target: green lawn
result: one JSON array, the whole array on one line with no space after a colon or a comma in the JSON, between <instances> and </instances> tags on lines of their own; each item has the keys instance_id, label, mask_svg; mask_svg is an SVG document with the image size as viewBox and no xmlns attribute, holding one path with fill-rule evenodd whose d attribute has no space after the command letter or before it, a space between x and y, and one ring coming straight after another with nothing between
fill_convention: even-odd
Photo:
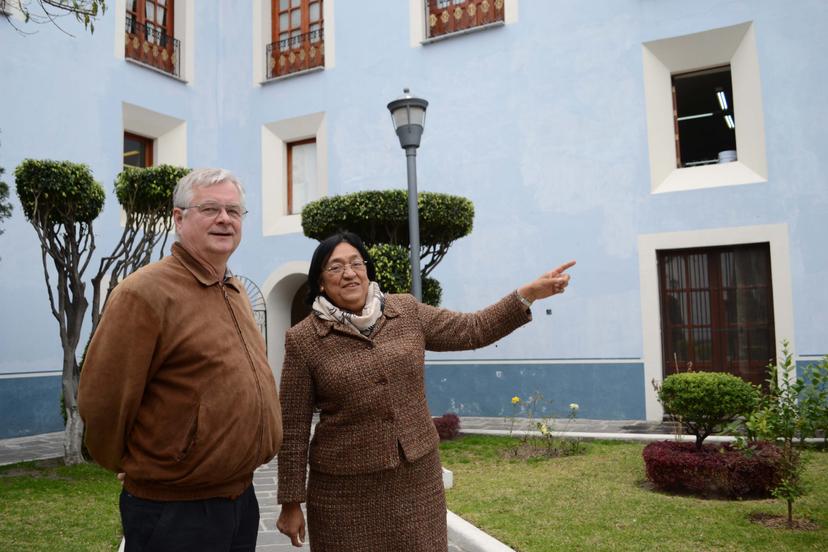
<instances>
[{"instance_id":1,"label":"green lawn","mask_svg":"<svg viewBox=\"0 0 828 552\"><path fill-rule=\"evenodd\" d=\"M587 455L539 460L504 459L502 451L510 445L508 437L466 436L440 445L443 465L454 472L454 488L446 493L449 509L520 552L567 550L674 551L733 551L828 550L828 452L808 452L807 480L812 490L795 504L794 516L810 518L819 525L816 531L793 531L767 528L748 521L751 513L785 514L784 502L776 500L727 501L668 495L651 490L645 478L642 456L643 444L608 442L589 443Z\"/></svg>"},{"instance_id":2,"label":"green lawn","mask_svg":"<svg viewBox=\"0 0 828 552\"><path fill-rule=\"evenodd\" d=\"M113 474L91 464L67 467L56 461L22 463L0 467L0 552L33 551L79 551L87 552L116 550L121 539L121 531L118 504L120 485Z\"/></svg>"}]
</instances>

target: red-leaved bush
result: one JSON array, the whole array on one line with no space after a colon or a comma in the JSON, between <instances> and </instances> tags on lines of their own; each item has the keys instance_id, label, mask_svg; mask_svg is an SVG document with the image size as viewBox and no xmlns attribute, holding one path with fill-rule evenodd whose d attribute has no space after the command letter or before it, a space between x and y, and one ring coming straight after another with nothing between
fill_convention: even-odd
<instances>
[{"instance_id":1,"label":"red-leaved bush","mask_svg":"<svg viewBox=\"0 0 828 552\"><path fill-rule=\"evenodd\" d=\"M779 448L770 442L756 442L742 449L729 444L706 444L698 451L693 443L672 441L659 441L648 444L643 451L647 477L659 489L668 491L685 492L701 496L735 498L755 498L771 496L771 491L780 483L782 455Z\"/></svg>"},{"instance_id":2,"label":"red-leaved bush","mask_svg":"<svg viewBox=\"0 0 828 552\"><path fill-rule=\"evenodd\" d=\"M441 441L444 440L451 440L458 436L460 432L460 419L455 413L447 413L440 417L434 417L433 420L437 431Z\"/></svg>"}]
</instances>

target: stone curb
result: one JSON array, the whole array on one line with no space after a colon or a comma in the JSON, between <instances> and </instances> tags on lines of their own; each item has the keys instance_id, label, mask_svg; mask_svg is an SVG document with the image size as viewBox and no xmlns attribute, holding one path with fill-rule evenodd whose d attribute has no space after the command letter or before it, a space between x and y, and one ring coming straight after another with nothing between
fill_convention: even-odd
<instances>
[{"instance_id":1,"label":"stone curb","mask_svg":"<svg viewBox=\"0 0 828 552\"><path fill-rule=\"evenodd\" d=\"M455 543L465 552L515 552L514 550L450 511L447 511L447 518L448 536L449 540Z\"/></svg>"}]
</instances>

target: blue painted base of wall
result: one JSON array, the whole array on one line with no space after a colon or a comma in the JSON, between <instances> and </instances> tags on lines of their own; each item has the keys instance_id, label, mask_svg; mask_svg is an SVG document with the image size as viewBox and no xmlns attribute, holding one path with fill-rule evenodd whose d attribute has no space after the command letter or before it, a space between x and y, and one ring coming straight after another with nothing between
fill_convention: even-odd
<instances>
[{"instance_id":1,"label":"blue painted base of wall","mask_svg":"<svg viewBox=\"0 0 828 552\"><path fill-rule=\"evenodd\" d=\"M27 436L64 430L64 424L60 410L61 384L61 376L45 376L43 377L27 377L0 379L0 438L7 438Z\"/></svg>"},{"instance_id":2,"label":"blue painted base of wall","mask_svg":"<svg viewBox=\"0 0 828 552\"><path fill-rule=\"evenodd\" d=\"M517 364L427 364L425 372L426 390L431 413L436 416L449 412L470 416L510 416L517 413L511 402L512 396L519 396L524 401L537 392L544 396L545 408L535 413L536 417L552 416L563 417L568 416L570 403L577 403L579 407L578 417L584 419L645 419L645 388L643 363Z\"/></svg>"}]
</instances>

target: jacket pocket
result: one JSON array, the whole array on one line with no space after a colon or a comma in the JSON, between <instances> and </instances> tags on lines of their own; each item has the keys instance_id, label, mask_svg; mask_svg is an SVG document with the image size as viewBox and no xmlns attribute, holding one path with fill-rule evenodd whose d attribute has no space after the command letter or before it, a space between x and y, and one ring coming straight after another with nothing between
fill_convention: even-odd
<instances>
[{"instance_id":1,"label":"jacket pocket","mask_svg":"<svg viewBox=\"0 0 828 552\"><path fill-rule=\"evenodd\" d=\"M197 406L194 412L187 431L186 436L181 446L174 457L175 461L179 463L186 459L197 443L197 439L199 416L199 412L200 408Z\"/></svg>"}]
</instances>

